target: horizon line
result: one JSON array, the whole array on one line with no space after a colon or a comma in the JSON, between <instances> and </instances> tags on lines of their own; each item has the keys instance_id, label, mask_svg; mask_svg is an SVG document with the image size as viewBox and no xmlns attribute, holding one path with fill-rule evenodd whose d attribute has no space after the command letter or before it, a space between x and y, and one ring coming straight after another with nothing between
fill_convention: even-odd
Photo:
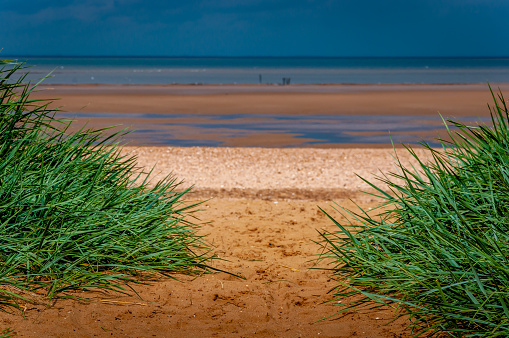
<instances>
[{"instance_id":1,"label":"horizon line","mask_svg":"<svg viewBox=\"0 0 509 338\"><path fill-rule=\"evenodd\" d=\"M505 56L495 56L491 55L479 56L324 56L302 55L274 56L230 56L212 55L208 56L186 55L175 55L171 56L163 55L62 55L56 54L52 55L48 54L8 54L2 55L0 52L0 58L8 57L57 58L155 58L171 58L175 59L180 58L193 58L212 59L216 58L225 59L245 59L249 58L258 59L266 58L281 59L285 58L306 59L314 58L329 59L367 59L371 58L376 59L386 59L390 58L397 59L417 59L421 58L434 59L496 59L505 59L509 58L509 55Z\"/></svg>"}]
</instances>

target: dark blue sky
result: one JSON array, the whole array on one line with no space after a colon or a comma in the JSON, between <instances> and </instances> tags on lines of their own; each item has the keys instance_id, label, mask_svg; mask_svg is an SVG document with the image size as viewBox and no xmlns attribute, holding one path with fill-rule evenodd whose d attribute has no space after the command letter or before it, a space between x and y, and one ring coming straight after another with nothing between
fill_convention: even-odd
<instances>
[{"instance_id":1,"label":"dark blue sky","mask_svg":"<svg viewBox=\"0 0 509 338\"><path fill-rule=\"evenodd\" d=\"M200 0L22 0L0 0L0 20L2 27L0 46L3 55L81 55L200 56L509 56L509 0Z\"/></svg>"}]
</instances>

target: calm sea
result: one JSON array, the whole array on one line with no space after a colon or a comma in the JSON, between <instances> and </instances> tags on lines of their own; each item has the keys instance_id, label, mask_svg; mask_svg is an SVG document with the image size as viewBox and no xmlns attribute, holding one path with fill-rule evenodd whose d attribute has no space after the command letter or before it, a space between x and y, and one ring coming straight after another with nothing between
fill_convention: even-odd
<instances>
[{"instance_id":1,"label":"calm sea","mask_svg":"<svg viewBox=\"0 0 509 338\"><path fill-rule=\"evenodd\" d=\"M88 84L93 83L114 84L231 84L282 83L284 77L290 84L319 83L365 83L369 84L386 83L486 83L509 82L509 57L505 58L245 58L191 58L95 57L5 57L25 61L30 68L29 80L35 80L50 73L54 76L44 81L49 84Z\"/></svg>"}]
</instances>

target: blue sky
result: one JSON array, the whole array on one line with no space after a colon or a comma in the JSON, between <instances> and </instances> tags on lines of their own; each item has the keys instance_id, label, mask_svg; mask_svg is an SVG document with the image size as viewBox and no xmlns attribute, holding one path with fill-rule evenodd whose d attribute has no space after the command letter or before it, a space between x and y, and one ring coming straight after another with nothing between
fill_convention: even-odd
<instances>
[{"instance_id":1,"label":"blue sky","mask_svg":"<svg viewBox=\"0 0 509 338\"><path fill-rule=\"evenodd\" d=\"M1 0L0 19L2 26L0 45L3 55L29 55L186 56L427 56L509 56L509 0L208 0L185 0L179 1L143 0Z\"/></svg>"}]
</instances>

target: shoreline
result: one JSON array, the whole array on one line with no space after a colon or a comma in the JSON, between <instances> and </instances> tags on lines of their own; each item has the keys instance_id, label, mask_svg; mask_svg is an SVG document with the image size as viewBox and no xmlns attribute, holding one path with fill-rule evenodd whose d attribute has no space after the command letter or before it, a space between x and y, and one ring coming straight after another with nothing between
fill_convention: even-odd
<instances>
[{"instance_id":1,"label":"shoreline","mask_svg":"<svg viewBox=\"0 0 509 338\"><path fill-rule=\"evenodd\" d=\"M336 83L295 83L284 85L277 83L195 83L168 83L164 84L150 83L139 84L133 83L52 83L42 82L39 86L88 86L92 87L103 86L116 86L120 87L124 86L131 87L159 87L180 87L178 86L187 87L189 86L194 87L199 86L206 87L225 86L238 87L274 87L272 86L289 88L296 87L324 87L322 86L338 87L353 86L366 87L370 86L375 87L393 87L402 86L406 87L417 86L473 86L484 85L490 82L466 82L422 83L356 83L352 82ZM492 85L509 85L509 82L493 82Z\"/></svg>"},{"instance_id":2,"label":"shoreline","mask_svg":"<svg viewBox=\"0 0 509 338\"><path fill-rule=\"evenodd\" d=\"M248 84L234 83L219 83L215 84L197 83L176 83L158 84L106 83L66 84L58 83L52 84L43 82L37 87L43 89L48 89L53 87L58 90L67 91L71 91L82 88L83 90L100 88L106 90L125 89L133 89L142 90L146 89L155 90L161 89L168 90L166 94L172 94L193 95L198 94L203 90L211 93L232 92L286 92L290 93L295 92L330 92L341 93L385 90L390 91L396 90L401 91L428 90L444 89L449 90L481 90L488 89L488 84L496 91L499 87L505 90L509 90L509 82L491 83L486 82L470 83L303 83L284 85L276 83L265 83L261 84L255 83Z\"/></svg>"}]
</instances>

